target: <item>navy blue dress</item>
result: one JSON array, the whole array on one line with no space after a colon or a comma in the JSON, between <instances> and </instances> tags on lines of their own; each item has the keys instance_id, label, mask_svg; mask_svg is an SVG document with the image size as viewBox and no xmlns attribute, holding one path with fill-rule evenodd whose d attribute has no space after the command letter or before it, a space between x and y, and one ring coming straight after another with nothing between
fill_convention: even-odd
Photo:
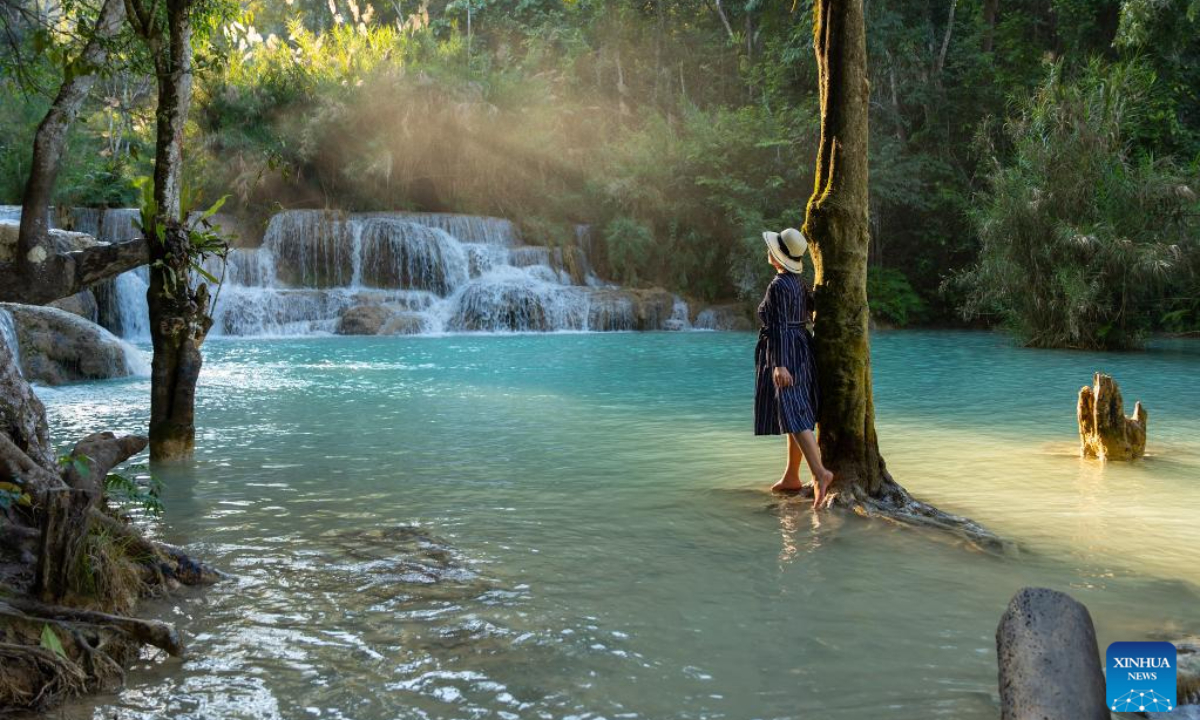
<instances>
[{"instance_id":1,"label":"navy blue dress","mask_svg":"<svg viewBox=\"0 0 1200 720\"><path fill-rule=\"evenodd\" d=\"M801 277L792 273L779 273L771 282L757 311L761 327L755 352L756 378L754 417L756 435L780 435L815 429L818 404L818 392L812 341L805 325L810 313L811 292ZM773 381L774 367L786 367L793 377L793 385L777 390Z\"/></svg>"}]
</instances>

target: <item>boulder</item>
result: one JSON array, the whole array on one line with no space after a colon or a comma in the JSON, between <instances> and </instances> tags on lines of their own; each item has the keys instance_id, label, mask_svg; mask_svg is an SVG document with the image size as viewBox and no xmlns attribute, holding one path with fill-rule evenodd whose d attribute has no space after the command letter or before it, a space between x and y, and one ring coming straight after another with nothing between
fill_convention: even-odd
<instances>
[{"instance_id":1,"label":"boulder","mask_svg":"<svg viewBox=\"0 0 1200 720\"><path fill-rule=\"evenodd\" d=\"M123 377L144 372L144 362L132 347L106 330L78 316L53 307L0 303L0 307L11 315L17 339L21 368L26 381L57 385L85 380Z\"/></svg>"},{"instance_id":2,"label":"boulder","mask_svg":"<svg viewBox=\"0 0 1200 720\"><path fill-rule=\"evenodd\" d=\"M698 311L693 321L694 329L721 331L750 331L754 329L748 309L744 304L736 303L710 305Z\"/></svg>"},{"instance_id":3,"label":"boulder","mask_svg":"<svg viewBox=\"0 0 1200 720\"><path fill-rule=\"evenodd\" d=\"M0 307L0 432L8 435L19 449L40 465L47 467L54 467L54 448L49 439L45 411L41 403L22 374L20 367L20 356L16 344L15 319L7 309Z\"/></svg>"},{"instance_id":4,"label":"boulder","mask_svg":"<svg viewBox=\"0 0 1200 720\"><path fill-rule=\"evenodd\" d=\"M350 307L341 314L336 329L337 334L346 335L402 335L419 334L426 328L423 318L419 313L411 312L403 305L387 304L364 304Z\"/></svg>"},{"instance_id":5,"label":"boulder","mask_svg":"<svg viewBox=\"0 0 1200 720\"><path fill-rule=\"evenodd\" d=\"M390 319L391 313L388 309L381 305L370 304L354 306L347 309L340 316L336 330L336 334L347 335L378 335L386 322Z\"/></svg>"},{"instance_id":6,"label":"boulder","mask_svg":"<svg viewBox=\"0 0 1200 720\"><path fill-rule=\"evenodd\" d=\"M1105 682L1093 624L1087 609L1066 594L1045 588L1023 588L1011 600L996 630L1002 720L1110 720L1110 713L1106 705Z\"/></svg>"},{"instance_id":7,"label":"boulder","mask_svg":"<svg viewBox=\"0 0 1200 720\"><path fill-rule=\"evenodd\" d=\"M662 288L642 289L610 287L594 289L589 291L588 328L594 331L613 331L632 330L647 331L668 329L668 322L673 316L676 296Z\"/></svg>"},{"instance_id":8,"label":"boulder","mask_svg":"<svg viewBox=\"0 0 1200 720\"><path fill-rule=\"evenodd\" d=\"M379 333L383 335L413 335L422 333L425 329L425 324L422 316L416 313L406 312L395 312L384 324Z\"/></svg>"},{"instance_id":9,"label":"boulder","mask_svg":"<svg viewBox=\"0 0 1200 720\"><path fill-rule=\"evenodd\" d=\"M81 317L93 323L98 322L99 308L96 296L91 290L85 290L75 295L52 302L49 305Z\"/></svg>"}]
</instances>

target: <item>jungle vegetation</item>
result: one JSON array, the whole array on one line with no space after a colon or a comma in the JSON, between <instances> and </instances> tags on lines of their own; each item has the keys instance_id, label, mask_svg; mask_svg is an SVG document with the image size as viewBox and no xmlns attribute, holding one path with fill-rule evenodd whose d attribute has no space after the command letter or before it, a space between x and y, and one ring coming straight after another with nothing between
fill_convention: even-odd
<instances>
[{"instance_id":1,"label":"jungle vegetation","mask_svg":"<svg viewBox=\"0 0 1200 720\"><path fill-rule=\"evenodd\" d=\"M434 1L248 0L197 43L195 88L186 134L185 185L257 222L281 207L432 210L500 215L516 219L531 244L571 243L577 223L592 225L602 271L622 283L663 286L701 300L753 299L768 273L758 237L762 228L802 225L820 127L811 2L688 0L438 0ZM870 90L870 297L874 319L893 325L966 322L1003 325L1028 345L1126 349L1139 345L1149 333L1200 331L1200 0L899 0L865 4ZM65 205L134 205L154 154L155 81L134 38L115 38L105 67L70 134L70 157L58 179L56 201ZM81 0L54 4L4 0L0 90L0 202L18 204L28 172L32 134L69 66L72 19L97 11Z\"/></svg>"}]
</instances>

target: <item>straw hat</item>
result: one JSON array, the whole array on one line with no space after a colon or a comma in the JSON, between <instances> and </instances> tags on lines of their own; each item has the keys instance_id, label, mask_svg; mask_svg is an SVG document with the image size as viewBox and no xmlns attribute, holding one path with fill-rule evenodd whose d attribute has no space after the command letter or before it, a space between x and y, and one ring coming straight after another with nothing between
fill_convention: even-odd
<instances>
[{"instance_id":1,"label":"straw hat","mask_svg":"<svg viewBox=\"0 0 1200 720\"><path fill-rule=\"evenodd\" d=\"M763 233L763 238L772 257L782 265L788 271L794 273L801 273L803 269L802 260L803 256L807 250L808 242L802 233L794 228L788 228L780 233L767 231Z\"/></svg>"}]
</instances>

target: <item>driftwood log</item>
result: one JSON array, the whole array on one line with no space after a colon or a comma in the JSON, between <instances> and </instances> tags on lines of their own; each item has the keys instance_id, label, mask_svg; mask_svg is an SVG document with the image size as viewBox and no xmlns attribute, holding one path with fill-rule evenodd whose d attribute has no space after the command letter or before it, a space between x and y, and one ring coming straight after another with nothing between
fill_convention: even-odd
<instances>
[{"instance_id":1,"label":"driftwood log","mask_svg":"<svg viewBox=\"0 0 1200 720\"><path fill-rule=\"evenodd\" d=\"M1093 386L1083 386L1079 393L1077 414L1083 457L1092 457L1104 460L1129 460L1141 458L1145 451L1147 423L1147 414L1140 402L1136 402L1133 415L1129 417L1124 416L1123 399L1116 381L1109 375L1097 372L1094 376Z\"/></svg>"}]
</instances>

